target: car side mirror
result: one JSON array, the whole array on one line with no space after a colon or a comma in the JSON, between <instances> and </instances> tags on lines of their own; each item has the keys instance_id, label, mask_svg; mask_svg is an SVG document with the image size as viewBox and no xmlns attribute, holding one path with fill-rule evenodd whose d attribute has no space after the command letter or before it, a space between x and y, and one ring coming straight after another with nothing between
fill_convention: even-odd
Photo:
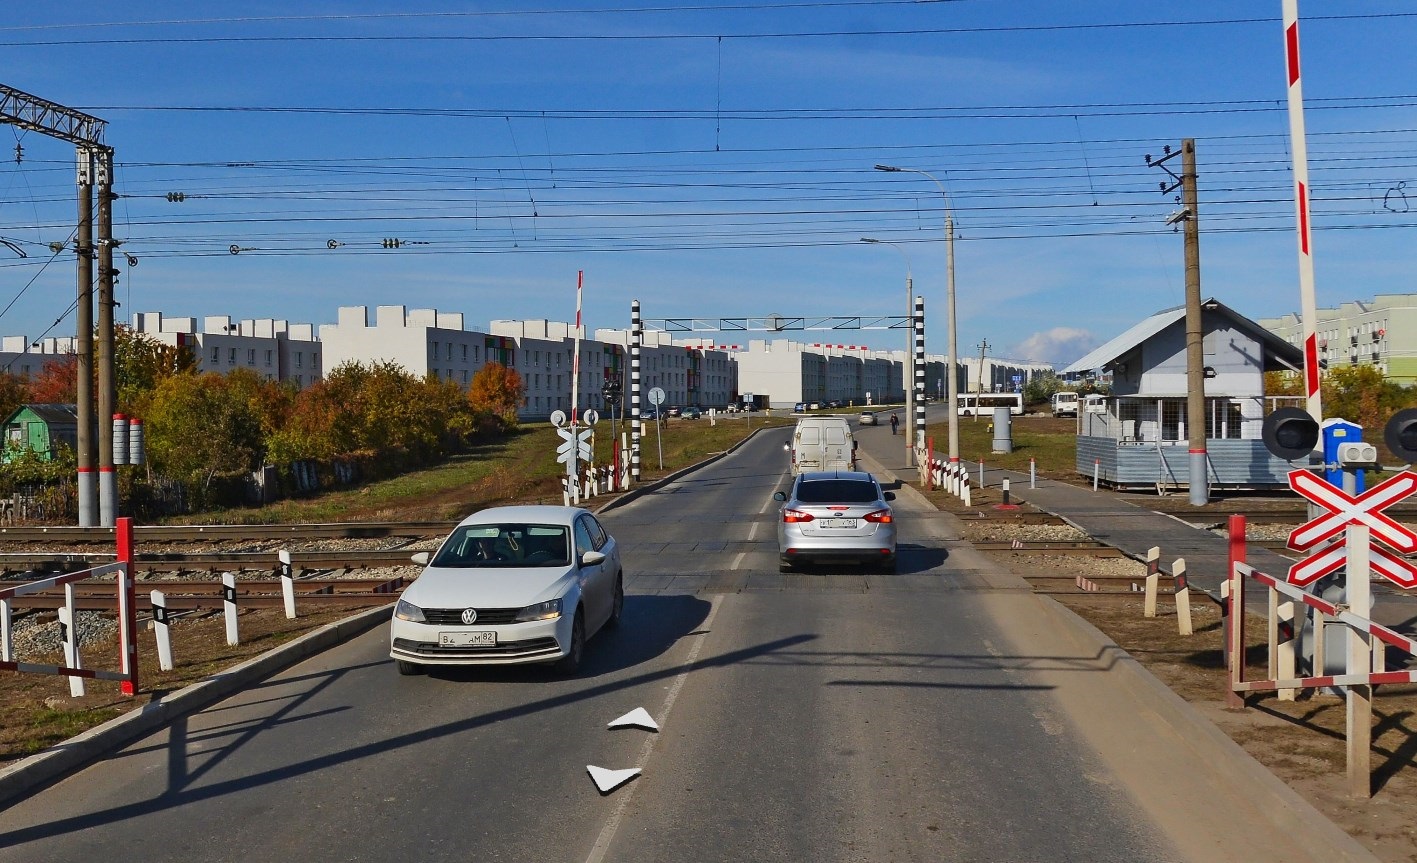
<instances>
[{"instance_id":1,"label":"car side mirror","mask_svg":"<svg viewBox=\"0 0 1417 863\"><path fill-rule=\"evenodd\" d=\"M784 502L787 500L787 496L785 492L779 491L773 494L773 499L777 501Z\"/></svg>"},{"instance_id":2,"label":"car side mirror","mask_svg":"<svg viewBox=\"0 0 1417 863\"><path fill-rule=\"evenodd\" d=\"M788 443L784 443L784 451L790 451L791 449L791 442L786 442Z\"/></svg>"},{"instance_id":3,"label":"car side mirror","mask_svg":"<svg viewBox=\"0 0 1417 863\"><path fill-rule=\"evenodd\" d=\"M603 552L591 550L581 554L581 566L593 566L601 563L606 560L606 556Z\"/></svg>"},{"instance_id":4,"label":"car side mirror","mask_svg":"<svg viewBox=\"0 0 1417 863\"><path fill-rule=\"evenodd\" d=\"M894 492L889 491L885 491L883 494L883 499L887 501L895 500L896 496Z\"/></svg>"},{"instance_id":5,"label":"car side mirror","mask_svg":"<svg viewBox=\"0 0 1417 863\"><path fill-rule=\"evenodd\" d=\"M430 552L424 551L414 553L411 557L412 562L421 566L427 566L431 558Z\"/></svg>"}]
</instances>

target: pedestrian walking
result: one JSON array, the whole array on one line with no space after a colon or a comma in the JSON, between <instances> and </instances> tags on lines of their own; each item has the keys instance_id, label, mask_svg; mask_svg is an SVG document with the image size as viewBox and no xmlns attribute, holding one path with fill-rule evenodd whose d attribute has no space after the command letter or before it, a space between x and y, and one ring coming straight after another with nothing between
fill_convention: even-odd
<instances>
[{"instance_id":1,"label":"pedestrian walking","mask_svg":"<svg viewBox=\"0 0 1417 863\"><path fill-rule=\"evenodd\" d=\"M893 436L897 434L897 430L899 422L898 415L892 413L890 419L890 424Z\"/></svg>"}]
</instances>

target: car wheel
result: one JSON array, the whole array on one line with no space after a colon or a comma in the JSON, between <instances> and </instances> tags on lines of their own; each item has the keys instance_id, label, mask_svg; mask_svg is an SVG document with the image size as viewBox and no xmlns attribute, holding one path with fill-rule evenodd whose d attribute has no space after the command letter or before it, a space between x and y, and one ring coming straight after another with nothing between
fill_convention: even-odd
<instances>
[{"instance_id":1,"label":"car wheel","mask_svg":"<svg viewBox=\"0 0 1417 863\"><path fill-rule=\"evenodd\" d=\"M614 590L611 613L606 623L607 627L617 628L621 625L623 616L624 593L623 580L623 573L617 575Z\"/></svg>"},{"instance_id":2,"label":"car wheel","mask_svg":"<svg viewBox=\"0 0 1417 863\"><path fill-rule=\"evenodd\" d=\"M578 607L574 619L567 654L555 663L555 668L558 673L568 675L576 673L579 669L582 661L585 643L585 637L584 614Z\"/></svg>"},{"instance_id":3,"label":"car wheel","mask_svg":"<svg viewBox=\"0 0 1417 863\"><path fill-rule=\"evenodd\" d=\"M399 674L405 676L422 675L425 671L424 665L400 659L395 659L396 665Z\"/></svg>"}]
</instances>

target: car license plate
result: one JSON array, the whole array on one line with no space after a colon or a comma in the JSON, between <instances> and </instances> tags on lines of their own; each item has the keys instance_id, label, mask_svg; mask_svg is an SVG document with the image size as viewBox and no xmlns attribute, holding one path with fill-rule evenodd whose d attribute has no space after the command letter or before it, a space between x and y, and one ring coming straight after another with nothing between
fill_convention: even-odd
<instances>
[{"instance_id":1,"label":"car license plate","mask_svg":"<svg viewBox=\"0 0 1417 863\"><path fill-rule=\"evenodd\" d=\"M463 647L496 646L496 635L495 631L471 631L467 632L439 632L439 645L443 647Z\"/></svg>"},{"instance_id":2,"label":"car license plate","mask_svg":"<svg viewBox=\"0 0 1417 863\"><path fill-rule=\"evenodd\" d=\"M845 518L838 517L834 518L828 518L820 520L823 528L834 529L855 529L858 525L858 519L854 518Z\"/></svg>"}]
</instances>

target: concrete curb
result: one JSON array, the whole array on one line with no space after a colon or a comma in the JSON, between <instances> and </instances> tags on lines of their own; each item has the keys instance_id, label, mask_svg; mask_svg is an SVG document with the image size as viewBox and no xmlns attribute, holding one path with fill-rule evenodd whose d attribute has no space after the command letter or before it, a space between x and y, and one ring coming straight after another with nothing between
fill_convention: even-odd
<instances>
[{"instance_id":1,"label":"concrete curb","mask_svg":"<svg viewBox=\"0 0 1417 863\"><path fill-rule=\"evenodd\" d=\"M1154 675L1103 632L1054 598L1038 597L1050 616L1079 644L1115 658L1114 671L1122 672L1129 696L1147 705L1153 716L1172 732L1172 739L1182 741L1192 754L1194 763L1203 764L1213 773L1222 774L1234 786L1242 789L1253 810L1266 813L1272 826L1292 836L1299 831L1311 831L1310 840L1323 842L1331 854L1315 854L1322 859L1377 861L1375 855L1321 812Z\"/></svg>"},{"instance_id":2,"label":"concrete curb","mask_svg":"<svg viewBox=\"0 0 1417 863\"><path fill-rule=\"evenodd\" d=\"M30 793L94 762L109 753L162 727L176 718L196 712L293 664L361 634L390 618L391 605L383 605L324 626L163 698L148 703L0 771L0 806Z\"/></svg>"}]
</instances>

